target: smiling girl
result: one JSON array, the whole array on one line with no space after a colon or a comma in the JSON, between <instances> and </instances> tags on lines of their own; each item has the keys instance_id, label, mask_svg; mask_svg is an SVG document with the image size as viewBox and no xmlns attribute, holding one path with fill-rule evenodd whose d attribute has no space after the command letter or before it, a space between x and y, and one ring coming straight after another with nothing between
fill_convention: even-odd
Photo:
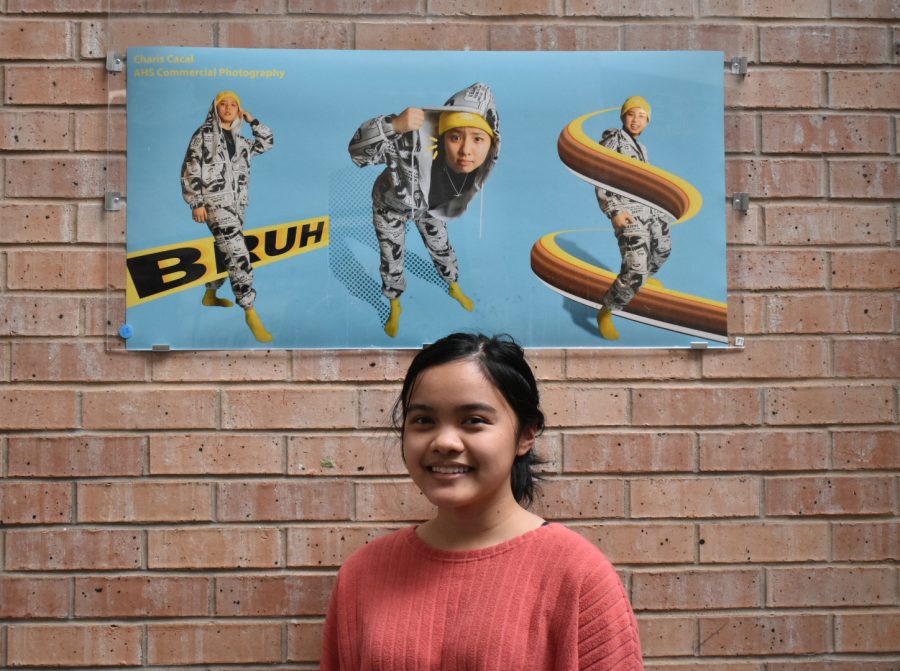
<instances>
[{"instance_id":1,"label":"smiling girl","mask_svg":"<svg viewBox=\"0 0 900 671\"><path fill-rule=\"evenodd\" d=\"M410 670L430 669L480 671L504 670L571 671L583 669L629 671L643 668L636 622L621 582L607 558L583 537L561 525L547 522L525 508L535 495L535 439L544 427L535 379L520 347L509 338L454 333L423 349L411 363L393 414L401 436L401 450L411 478L437 510L434 519L380 538L355 553L342 567L331 600L325 628L322 671L357 669Z\"/></svg>"}]
</instances>

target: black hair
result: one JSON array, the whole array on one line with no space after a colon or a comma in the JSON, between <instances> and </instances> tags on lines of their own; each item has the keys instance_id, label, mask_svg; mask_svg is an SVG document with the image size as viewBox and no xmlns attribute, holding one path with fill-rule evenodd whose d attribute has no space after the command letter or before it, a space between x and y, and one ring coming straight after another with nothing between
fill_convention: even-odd
<instances>
[{"instance_id":1,"label":"black hair","mask_svg":"<svg viewBox=\"0 0 900 671\"><path fill-rule=\"evenodd\" d=\"M540 407L539 392L535 378L522 349L509 335L503 334L490 337L481 334L453 333L425 347L414 357L405 376L400 394L393 406L391 414L392 425L402 437L406 411L416 383L420 375L429 368L456 361L469 359L477 363L486 377L504 397L516 416L518 437L526 428L534 428L536 436L544 429L544 415ZM512 491L516 501L527 506L533 502L539 476L535 468L543 463L533 448L525 454L516 456L512 468Z\"/></svg>"}]
</instances>

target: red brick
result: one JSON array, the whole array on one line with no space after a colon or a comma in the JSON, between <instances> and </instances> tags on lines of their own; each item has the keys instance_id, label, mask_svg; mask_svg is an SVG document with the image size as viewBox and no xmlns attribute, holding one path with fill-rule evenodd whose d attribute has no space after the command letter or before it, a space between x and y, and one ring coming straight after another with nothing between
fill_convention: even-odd
<instances>
[{"instance_id":1,"label":"red brick","mask_svg":"<svg viewBox=\"0 0 900 671\"><path fill-rule=\"evenodd\" d=\"M760 417L759 389L748 387L706 387L641 388L633 390L632 411L632 425L637 426L705 426L758 424Z\"/></svg>"},{"instance_id":2,"label":"red brick","mask_svg":"<svg viewBox=\"0 0 900 671\"><path fill-rule=\"evenodd\" d=\"M889 199L894 198L900 191L900 162L894 161L870 161L842 160L830 162L829 190L832 197Z\"/></svg>"},{"instance_id":3,"label":"red brick","mask_svg":"<svg viewBox=\"0 0 900 671\"><path fill-rule=\"evenodd\" d=\"M576 51L607 50L619 44L619 28L614 26L593 25L587 26L574 25L532 24L502 25L490 25L489 37L491 50L498 51Z\"/></svg>"},{"instance_id":4,"label":"red brick","mask_svg":"<svg viewBox=\"0 0 900 671\"><path fill-rule=\"evenodd\" d=\"M727 308L729 331L733 334L750 334L763 332L765 325L765 319L766 297L761 295L743 294L735 294L728 297Z\"/></svg>"},{"instance_id":5,"label":"red brick","mask_svg":"<svg viewBox=\"0 0 900 671\"><path fill-rule=\"evenodd\" d=\"M290 377L290 352L259 350L242 352L171 352L154 355L152 359L152 379L157 381L176 382L185 380L200 381L264 381L269 380L280 381Z\"/></svg>"},{"instance_id":6,"label":"red brick","mask_svg":"<svg viewBox=\"0 0 900 671\"><path fill-rule=\"evenodd\" d=\"M633 434L592 432L588 433L564 433L564 471L568 473L587 472L615 473L620 472L693 471L694 461L694 440L691 433L649 433Z\"/></svg>"},{"instance_id":7,"label":"red brick","mask_svg":"<svg viewBox=\"0 0 900 671\"><path fill-rule=\"evenodd\" d=\"M624 424L626 420L627 404L627 393L618 387L614 389L582 385L561 385L545 384L542 389L542 405L548 424L556 427L581 426L616 425Z\"/></svg>"},{"instance_id":8,"label":"red brick","mask_svg":"<svg viewBox=\"0 0 900 671\"><path fill-rule=\"evenodd\" d=\"M7 0L7 13L87 13L130 12L143 10L143 0Z\"/></svg>"},{"instance_id":9,"label":"red brick","mask_svg":"<svg viewBox=\"0 0 900 671\"><path fill-rule=\"evenodd\" d=\"M726 152L754 153L758 147L757 116L753 114L725 114L725 138Z\"/></svg>"},{"instance_id":10,"label":"red brick","mask_svg":"<svg viewBox=\"0 0 900 671\"><path fill-rule=\"evenodd\" d=\"M215 427L216 391L211 389L155 388L147 386L137 390L130 389L88 390L82 392L83 416L84 427L91 429L161 429L165 430Z\"/></svg>"},{"instance_id":11,"label":"red brick","mask_svg":"<svg viewBox=\"0 0 900 671\"><path fill-rule=\"evenodd\" d=\"M359 394L360 413L359 426L364 428L383 429L391 427L391 421L390 414L399 393L399 388L381 388L371 387L367 388L362 387Z\"/></svg>"},{"instance_id":12,"label":"red brick","mask_svg":"<svg viewBox=\"0 0 900 671\"><path fill-rule=\"evenodd\" d=\"M12 380L36 381L142 381L145 377L145 365L143 357L117 350L107 350L103 342L58 342L42 341L31 343L27 342L13 343Z\"/></svg>"},{"instance_id":13,"label":"red brick","mask_svg":"<svg viewBox=\"0 0 900 671\"><path fill-rule=\"evenodd\" d=\"M726 162L726 188L729 192L736 191L748 192L751 197L769 198L774 197L782 198L797 197L821 197L825 195L823 187L825 176L824 166L821 161L809 159L757 159L731 159Z\"/></svg>"},{"instance_id":14,"label":"red brick","mask_svg":"<svg viewBox=\"0 0 900 671\"><path fill-rule=\"evenodd\" d=\"M608 524L566 524L573 530L579 533L599 547L614 564L642 564L685 563L692 562L695 558L696 543L692 524L650 524L643 522L639 524L612 523Z\"/></svg>"},{"instance_id":15,"label":"red brick","mask_svg":"<svg viewBox=\"0 0 900 671\"><path fill-rule=\"evenodd\" d=\"M78 250L70 249L62 253L58 250L32 250L12 251L8 253L7 285L10 289L27 290L86 290L107 288L107 282L114 288L124 288L124 255L116 251L94 250Z\"/></svg>"},{"instance_id":16,"label":"red brick","mask_svg":"<svg viewBox=\"0 0 900 671\"><path fill-rule=\"evenodd\" d=\"M343 14L419 14L420 0L288 0L288 13Z\"/></svg>"},{"instance_id":17,"label":"red brick","mask_svg":"<svg viewBox=\"0 0 900 671\"><path fill-rule=\"evenodd\" d=\"M212 519L212 496L211 485L205 483L140 481L126 482L84 483L78 485L77 517L80 522L158 522L207 521Z\"/></svg>"},{"instance_id":18,"label":"red brick","mask_svg":"<svg viewBox=\"0 0 900 671\"><path fill-rule=\"evenodd\" d=\"M636 24L624 26L624 48L628 50L711 50L744 55L755 61L756 46L753 26L748 25L716 24L683 25L668 23L658 24Z\"/></svg>"},{"instance_id":19,"label":"red brick","mask_svg":"<svg viewBox=\"0 0 900 671\"><path fill-rule=\"evenodd\" d=\"M894 392L891 386L872 384L844 385L834 383L828 386L770 388L766 395L766 422L781 425L787 424L884 423L892 422L894 417Z\"/></svg>"},{"instance_id":20,"label":"red brick","mask_svg":"<svg viewBox=\"0 0 900 671\"><path fill-rule=\"evenodd\" d=\"M310 526L292 527L287 530L287 565L293 567L324 566L339 567L354 552L369 542L395 530L399 527L389 526L343 526L337 527L330 525L326 527Z\"/></svg>"},{"instance_id":21,"label":"red brick","mask_svg":"<svg viewBox=\"0 0 900 671\"><path fill-rule=\"evenodd\" d=\"M775 615L769 616L701 617L699 621L700 633L700 654L704 656L718 656L800 654L825 653L829 651L829 615Z\"/></svg>"},{"instance_id":22,"label":"red brick","mask_svg":"<svg viewBox=\"0 0 900 671\"><path fill-rule=\"evenodd\" d=\"M823 377L828 375L829 354L827 344L820 339L782 338L784 339L750 339L746 341L744 347L708 352L702 358L703 378L790 378Z\"/></svg>"},{"instance_id":23,"label":"red brick","mask_svg":"<svg viewBox=\"0 0 900 671\"><path fill-rule=\"evenodd\" d=\"M650 617L641 615L638 619L640 640L644 657L648 658L670 656L693 656L696 634L695 618L685 617Z\"/></svg>"},{"instance_id":24,"label":"red brick","mask_svg":"<svg viewBox=\"0 0 900 671\"><path fill-rule=\"evenodd\" d=\"M11 666L66 666L73 667L96 666L139 666L141 662L142 625L101 624L81 625L66 624L62 625L13 625L8 628L7 663Z\"/></svg>"},{"instance_id":25,"label":"red brick","mask_svg":"<svg viewBox=\"0 0 900 671\"><path fill-rule=\"evenodd\" d=\"M780 523L776 522L723 524L714 522L700 525L700 563L764 563L814 561L827 561L829 545L828 525L823 523Z\"/></svg>"},{"instance_id":26,"label":"red brick","mask_svg":"<svg viewBox=\"0 0 900 671\"><path fill-rule=\"evenodd\" d=\"M150 436L149 452L150 458L150 473L155 475L200 474L271 474L284 472L282 439L278 436L270 435L235 434L201 434L184 435L154 434Z\"/></svg>"},{"instance_id":27,"label":"red brick","mask_svg":"<svg viewBox=\"0 0 900 671\"><path fill-rule=\"evenodd\" d=\"M881 605L894 605L897 585L896 574L893 568L838 567L796 568L775 568L767 570L766 589L766 606L778 608L793 607L839 607Z\"/></svg>"},{"instance_id":28,"label":"red brick","mask_svg":"<svg viewBox=\"0 0 900 671\"><path fill-rule=\"evenodd\" d=\"M0 525L29 524L58 524L71 522L71 504L72 496L71 485L64 483L22 483L9 481L0 484Z\"/></svg>"},{"instance_id":29,"label":"red brick","mask_svg":"<svg viewBox=\"0 0 900 671\"><path fill-rule=\"evenodd\" d=\"M107 292L105 297L87 297L82 300L84 316L84 335L91 336L107 336L107 342L120 342L118 334L119 327L126 322L125 292Z\"/></svg>"},{"instance_id":30,"label":"red brick","mask_svg":"<svg viewBox=\"0 0 900 671\"><path fill-rule=\"evenodd\" d=\"M775 471L822 470L828 467L828 436L825 432L777 431L759 432L700 433L700 471Z\"/></svg>"},{"instance_id":31,"label":"red brick","mask_svg":"<svg viewBox=\"0 0 900 671\"><path fill-rule=\"evenodd\" d=\"M43 243L68 242L74 239L74 221L72 207L54 204L18 203L0 203L0 243Z\"/></svg>"},{"instance_id":32,"label":"red brick","mask_svg":"<svg viewBox=\"0 0 900 671\"><path fill-rule=\"evenodd\" d=\"M496 6L489 3L484 3L479 0L431 0L428 9L428 14L441 15L468 16L501 16L513 14L519 17L534 15L557 15L556 4L554 0L516 0L503 6Z\"/></svg>"},{"instance_id":33,"label":"red brick","mask_svg":"<svg viewBox=\"0 0 900 671\"><path fill-rule=\"evenodd\" d=\"M415 353L409 350L345 350L341 351L299 351L293 353L293 380L312 382L401 381Z\"/></svg>"},{"instance_id":34,"label":"red brick","mask_svg":"<svg viewBox=\"0 0 900 671\"><path fill-rule=\"evenodd\" d=\"M189 19L182 16L176 19L133 19L118 17L110 24L114 30L107 32L106 22L101 19L80 22L81 43L80 48L81 57L87 59L104 58L108 51L122 52L133 45L150 46L167 46L171 45L205 47L216 46L214 38L215 21Z\"/></svg>"},{"instance_id":35,"label":"red brick","mask_svg":"<svg viewBox=\"0 0 900 671\"><path fill-rule=\"evenodd\" d=\"M79 305L74 299L48 295L36 296L13 296L0 294L0 335L35 336L79 335Z\"/></svg>"},{"instance_id":36,"label":"red brick","mask_svg":"<svg viewBox=\"0 0 900 671\"><path fill-rule=\"evenodd\" d=\"M44 19L40 20L18 20L8 19L0 23L0 60L56 60L72 58L72 38L70 21Z\"/></svg>"},{"instance_id":37,"label":"red brick","mask_svg":"<svg viewBox=\"0 0 900 671\"><path fill-rule=\"evenodd\" d=\"M729 284L734 289L761 290L811 288L824 287L827 280L826 259L823 253L811 251L762 249L741 249L728 252Z\"/></svg>"},{"instance_id":38,"label":"red brick","mask_svg":"<svg viewBox=\"0 0 900 671\"><path fill-rule=\"evenodd\" d=\"M213 0L214 4L210 6L210 0L153 0L146 9L148 13L182 14L199 13L209 13L213 8L216 13L229 14L249 14L247 4L242 0ZM283 12L283 0L256 0L252 7L252 14L257 15L279 14Z\"/></svg>"},{"instance_id":39,"label":"red brick","mask_svg":"<svg viewBox=\"0 0 900 671\"><path fill-rule=\"evenodd\" d=\"M789 478L769 478L766 483L765 508L767 515L848 515L887 514L892 512L893 482L890 477L874 476L849 476L809 477L793 476Z\"/></svg>"},{"instance_id":40,"label":"red brick","mask_svg":"<svg viewBox=\"0 0 900 671\"><path fill-rule=\"evenodd\" d=\"M891 133L889 116L839 115L803 115L773 114L763 116L763 153L889 153Z\"/></svg>"},{"instance_id":41,"label":"red brick","mask_svg":"<svg viewBox=\"0 0 900 671\"><path fill-rule=\"evenodd\" d=\"M238 616L245 617L268 616L288 616L293 617L324 614L327 609L330 596L334 583L334 576L329 574L295 574L291 575L263 576L221 576L216 579L215 611L218 616Z\"/></svg>"},{"instance_id":42,"label":"red brick","mask_svg":"<svg viewBox=\"0 0 900 671\"><path fill-rule=\"evenodd\" d=\"M288 473L294 475L369 475L406 474L406 469L402 460L399 437L392 435L348 435L334 434L308 435L288 437Z\"/></svg>"},{"instance_id":43,"label":"red brick","mask_svg":"<svg viewBox=\"0 0 900 671\"><path fill-rule=\"evenodd\" d=\"M165 577L153 576L75 577L75 616L82 617L114 618L121 617L168 617L205 616L209 614L209 605L211 577Z\"/></svg>"},{"instance_id":44,"label":"red brick","mask_svg":"<svg viewBox=\"0 0 900 671\"><path fill-rule=\"evenodd\" d=\"M891 331L893 322L893 303L890 297L871 294L784 294L767 297L766 331L773 333L882 333Z\"/></svg>"},{"instance_id":45,"label":"red brick","mask_svg":"<svg viewBox=\"0 0 900 671\"><path fill-rule=\"evenodd\" d=\"M566 377L571 380L583 379L588 380L649 379L676 379L681 380L698 377L698 367L696 359L690 352L671 350L591 350L571 349L566 352Z\"/></svg>"},{"instance_id":46,"label":"red brick","mask_svg":"<svg viewBox=\"0 0 900 671\"><path fill-rule=\"evenodd\" d=\"M866 70L862 71L834 72L829 73L829 107L853 109L875 109L896 110L900 105L900 71L876 71Z\"/></svg>"},{"instance_id":47,"label":"red brick","mask_svg":"<svg viewBox=\"0 0 900 671\"><path fill-rule=\"evenodd\" d=\"M287 634L288 638L287 645L287 661L292 662L318 661L321 653L324 627L322 622L304 622L292 622L288 624Z\"/></svg>"},{"instance_id":48,"label":"red brick","mask_svg":"<svg viewBox=\"0 0 900 671\"><path fill-rule=\"evenodd\" d=\"M25 576L2 576L0 580L0 616L4 619L61 618L68 616L69 584L68 578L36 578Z\"/></svg>"},{"instance_id":49,"label":"red brick","mask_svg":"<svg viewBox=\"0 0 900 671\"><path fill-rule=\"evenodd\" d=\"M74 570L135 569L141 567L142 546L142 532L129 530L89 529L67 528L68 529L10 531L6 533L6 570Z\"/></svg>"},{"instance_id":50,"label":"red brick","mask_svg":"<svg viewBox=\"0 0 900 671\"><path fill-rule=\"evenodd\" d=\"M355 519L361 521L419 521L428 519L434 516L434 509L417 487L411 482L360 481L355 484Z\"/></svg>"},{"instance_id":51,"label":"red brick","mask_svg":"<svg viewBox=\"0 0 900 671\"><path fill-rule=\"evenodd\" d=\"M724 663L720 660L710 661L703 661L699 658L695 661L670 664L664 662L658 665L653 663L653 661L645 658L645 671L764 671L760 662L738 662Z\"/></svg>"},{"instance_id":52,"label":"red brick","mask_svg":"<svg viewBox=\"0 0 900 671\"><path fill-rule=\"evenodd\" d=\"M763 229L762 220L762 208L757 205L751 205L746 213L729 208L726 212L726 229L727 243L732 244L756 245L760 243Z\"/></svg>"},{"instance_id":53,"label":"red brick","mask_svg":"<svg viewBox=\"0 0 900 671\"><path fill-rule=\"evenodd\" d=\"M110 108L108 110L98 111L80 111L74 115L75 125L75 151L125 151L127 135L126 117L124 111Z\"/></svg>"},{"instance_id":54,"label":"red brick","mask_svg":"<svg viewBox=\"0 0 900 671\"><path fill-rule=\"evenodd\" d=\"M865 613L839 614L835 616L835 651L840 652L872 653L883 652L897 652L897 643L900 639L900 615L895 612L873 612Z\"/></svg>"},{"instance_id":55,"label":"red brick","mask_svg":"<svg viewBox=\"0 0 900 671\"><path fill-rule=\"evenodd\" d=\"M679 569L653 572L633 571L631 578L633 608L642 611L667 611L736 608L758 608L763 606L762 585L762 570L727 570L711 569L689 570Z\"/></svg>"},{"instance_id":56,"label":"red brick","mask_svg":"<svg viewBox=\"0 0 900 671\"><path fill-rule=\"evenodd\" d=\"M466 23L442 23L418 24L402 23L369 23L357 22L355 28L355 49L386 49L425 50L444 49L474 51L487 50L489 45L488 24Z\"/></svg>"},{"instance_id":57,"label":"red brick","mask_svg":"<svg viewBox=\"0 0 900 671\"><path fill-rule=\"evenodd\" d=\"M152 665L171 664L175 665L221 663L233 664L266 663L279 663L282 657L281 623L234 623L215 622L198 624L148 624L148 641L147 662Z\"/></svg>"},{"instance_id":58,"label":"red brick","mask_svg":"<svg viewBox=\"0 0 900 671\"><path fill-rule=\"evenodd\" d=\"M637 17L641 16L652 17L660 16L667 17L679 16L684 17L693 17L693 8L691 0L670 0L662 3L654 0L635 0L628 2L621 0L570 0L565 6L565 15L603 17Z\"/></svg>"},{"instance_id":59,"label":"red brick","mask_svg":"<svg viewBox=\"0 0 900 671\"><path fill-rule=\"evenodd\" d=\"M148 569L199 568L271 568L282 566L282 549L281 536L278 529L254 526L233 528L204 528L152 529L148 531Z\"/></svg>"},{"instance_id":60,"label":"red brick","mask_svg":"<svg viewBox=\"0 0 900 671\"><path fill-rule=\"evenodd\" d=\"M833 434L834 446L833 457L834 467L842 470L869 469L879 469L883 470L900 469L900 430L890 430L838 431Z\"/></svg>"},{"instance_id":61,"label":"red brick","mask_svg":"<svg viewBox=\"0 0 900 671\"><path fill-rule=\"evenodd\" d=\"M604 519L625 517L625 488L622 479L588 478L582 477L578 478L568 477L543 480L539 485L533 512L546 518L565 519L599 518Z\"/></svg>"},{"instance_id":62,"label":"red brick","mask_svg":"<svg viewBox=\"0 0 900 671\"><path fill-rule=\"evenodd\" d=\"M855 203L851 205L830 204L826 206L812 205L784 205L770 204L765 206L766 240L767 244L790 245L880 244L891 241L891 212L889 206L871 206Z\"/></svg>"},{"instance_id":63,"label":"red brick","mask_svg":"<svg viewBox=\"0 0 900 671\"><path fill-rule=\"evenodd\" d=\"M823 106L825 102L824 78L821 72L809 70L757 70L751 69L748 75L741 77L730 76L725 78L725 93L726 107L755 108L759 107L780 109L791 108L817 108Z\"/></svg>"},{"instance_id":64,"label":"red brick","mask_svg":"<svg viewBox=\"0 0 900 671\"><path fill-rule=\"evenodd\" d=\"M143 468L143 439L138 437L120 436L101 436L80 435L52 437L11 436L9 440L8 468L10 477L76 477L141 475Z\"/></svg>"},{"instance_id":65,"label":"red brick","mask_svg":"<svg viewBox=\"0 0 900 671\"><path fill-rule=\"evenodd\" d=\"M831 252L832 284L833 288L894 289L900 287L900 271L898 267L900 263L900 254L895 250L836 250Z\"/></svg>"},{"instance_id":66,"label":"red brick","mask_svg":"<svg viewBox=\"0 0 900 671\"><path fill-rule=\"evenodd\" d=\"M766 671L896 671L896 664L891 661L870 661L857 658L850 661L835 661L819 660L812 662L800 662L796 661L782 662L767 662Z\"/></svg>"},{"instance_id":67,"label":"red brick","mask_svg":"<svg viewBox=\"0 0 900 671\"><path fill-rule=\"evenodd\" d=\"M352 484L345 481L278 480L274 481L233 481L218 483L217 510L218 519L229 521L288 520L349 520L352 513Z\"/></svg>"},{"instance_id":68,"label":"red brick","mask_svg":"<svg viewBox=\"0 0 900 671\"><path fill-rule=\"evenodd\" d=\"M77 424L76 395L75 390L24 388L0 387L0 429L14 430L19 429L38 429L42 430L74 428Z\"/></svg>"},{"instance_id":69,"label":"red brick","mask_svg":"<svg viewBox=\"0 0 900 671\"><path fill-rule=\"evenodd\" d=\"M900 18L900 8L894 0L832 0L832 17L851 18L876 19L880 18L889 19Z\"/></svg>"},{"instance_id":70,"label":"red brick","mask_svg":"<svg viewBox=\"0 0 900 671\"><path fill-rule=\"evenodd\" d=\"M70 116L69 112L45 111L20 112L11 111L9 112L0 112L0 150L25 151L48 150L69 150L72 145L72 136L69 130ZM1 33L3 24L0 24Z\"/></svg>"},{"instance_id":71,"label":"red brick","mask_svg":"<svg viewBox=\"0 0 900 671\"><path fill-rule=\"evenodd\" d=\"M102 203L80 202L77 207L77 241L84 243L95 243L112 244L125 242L125 234L126 214L125 210L114 212L104 212ZM124 308L122 312L124 318Z\"/></svg>"},{"instance_id":72,"label":"red brick","mask_svg":"<svg viewBox=\"0 0 900 671\"><path fill-rule=\"evenodd\" d=\"M222 426L226 429L275 429L347 428L355 426L358 402L356 389L315 386L299 386L272 388L243 388L222 390Z\"/></svg>"},{"instance_id":73,"label":"red brick","mask_svg":"<svg viewBox=\"0 0 900 671\"><path fill-rule=\"evenodd\" d=\"M120 158L109 158L111 173L107 174L107 158L100 156L75 156L66 158L36 157L18 159L12 158L6 160L6 195L12 197L50 197L95 198L102 197L109 186L118 184L123 192L122 180L124 165Z\"/></svg>"},{"instance_id":74,"label":"red brick","mask_svg":"<svg viewBox=\"0 0 900 671\"><path fill-rule=\"evenodd\" d=\"M765 63L844 64L890 63L890 33L883 27L817 25L812 31L808 25L798 26L763 26L759 27L760 51L760 62Z\"/></svg>"},{"instance_id":75,"label":"red brick","mask_svg":"<svg viewBox=\"0 0 900 671\"><path fill-rule=\"evenodd\" d=\"M567 354L571 350L546 348L531 348L526 350L526 357L535 376L538 381L558 381L566 378Z\"/></svg>"},{"instance_id":76,"label":"red brick","mask_svg":"<svg viewBox=\"0 0 900 671\"><path fill-rule=\"evenodd\" d=\"M825 18L829 17L828 8L828 0L795 0L788 5L784 5L770 0L700 0L700 16L735 17L744 17L753 19L766 18Z\"/></svg>"},{"instance_id":77,"label":"red brick","mask_svg":"<svg viewBox=\"0 0 900 671\"><path fill-rule=\"evenodd\" d=\"M838 561L851 561L855 562L868 561L893 560L900 558L900 523L892 521L863 523L856 522L836 523L832 524L833 542L833 560Z\"/></svg>"},{"instance_id":78,"label":"red brick","mask_svg":"<svg viewBox=\"0 0 900 671\"><path fill-rule=\"evenodd\" d=\"M841 377L858 377L891 378L900 377L900 340L893 338L880 338L876 339L860 339L838 340L834 341L834 363L835 375Z\"/></svg>"},{"instance_id":79,"label":"red brick","mask_svg":"<svg viewBox=\"0 0 900 671\"><path fill-rule=\"evenodd\" d=\"M754 516L758 514L760 506L760 484L757 479L745 477L690 478L668 478L636 479L631 482L631 516L636 518L645 517L675 517L684 518Z\"/></svg>"},{"instance_id":80,"label":"red brick","mask_svg":"<svg viewBox=\"0 0 900 671\"><path fill-rule=\"evenodd\" d=\"M235 48L293 48L316 49L353 49L353 24L348 22L327 21L317 20L278 19L266 21L223 21L219 23L220 29L219 43L223 46Z\"/></svg>"},{"instance_id":81,"label":"red brick","mask_svg":"<svg viewBox=\"0 0 900 671\"><path fill-rule=\"evenodd\" d=\"M16 105L41 104L60 105L104 105L108 102L106 82L107 74L102 66L88 65L28 65L12 66L8 65L4 68L5 74L5 103Z\"/></svg>"}]
</instances>

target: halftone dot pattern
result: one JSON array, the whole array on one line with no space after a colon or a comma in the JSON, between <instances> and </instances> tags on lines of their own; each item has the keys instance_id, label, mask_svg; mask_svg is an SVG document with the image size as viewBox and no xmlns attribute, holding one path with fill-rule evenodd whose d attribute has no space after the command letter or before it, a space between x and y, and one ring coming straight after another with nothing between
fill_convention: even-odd
<instances>
[{"instance_id":1,"label":"halftone dot pattern","mask_svg":"<svg viewBox=\"0 0 900 671\"><path fill-rule=\"evenodd\" d=\"M332 273L346 288L352 296L371 305L377 313L383 326L389 315L389 303L382 293L381 281L379 272L380 252L372 220L372 185L378 173L353 167L333 172L329 184L329 213L331 218L329 250L329 267ZM409 236L406 249L404 271L446 290L448 286L435 269L430 258L409 250ZM372 251L363 258L357 258L357 251L361 246ZM418 237L418 231L413 229L413 238ZM407 221L407 237L411 233Z\"/></svg>"}]
</instances>

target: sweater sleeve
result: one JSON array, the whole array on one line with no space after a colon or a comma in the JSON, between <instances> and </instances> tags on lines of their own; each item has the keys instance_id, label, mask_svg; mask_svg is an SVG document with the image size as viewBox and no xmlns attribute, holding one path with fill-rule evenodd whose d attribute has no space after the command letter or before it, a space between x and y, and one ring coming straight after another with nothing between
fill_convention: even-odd
<instances>
[{"instance_id":1,"label":"sweater sleeve","mask_svg":"<svg viewBox=\"0 0 900 671\"><path fill-rule=\"evenodd\" d=\"M603 562L587 575L582 583L579 595L579 631L578 638L579 670L584 671L642 671L644 667L636 619L620 579L611 564L604 558Z\"/></svg>"},{"instance_id":2,"label":"sweater sleeve","mask_svg":"<svg viewBox=\"0 0 900 671\"><path fill-rule=\"evenodd\" d=\"M383 115L364 122L356 132L350 142L348 148L351 158L356 165L361 167L371 165L385 163L385 154L388 144L400 136L394 129L392 123L393 115Z\"/></svg>"},{"instance_id":3,"label":"sweater sleeve","mask_svg":"<svg viewBox=\"0 0 900 671\"><path fill-rule=\"evenodd\" d=\"M271 149L274 145L274 138L272 130L267 126L256 119L256 123L251 123L250 125L254 140L251 149L251 156L259 155Z\"/></svg>"},{"instance_id":4,"label":"sweater sleeve","mask_svg":"<svg viewBox=\"0 0 900 671\"><path fill-rule=\"evenodd\" d=\"M631 201L623 196L607 190L597 187L595 191L601 210L611 219L628 209L628 205ZM598 144L618 153L623 153L623 143L622 132L615 129L606 130Z\"/></svg>"},{"instance_id":5,"label":"sweater sleeve","mask_svg":"<svg viewBox=\"0 0 900 671\"><path fill-rule=\"evenodd\" d=\"M204 202L201 188L202 178L202 133L199 129L191 138L182 164L181 175L182 194L184 199L193 210L202 206Z\"/></svg>"}]
</instances>

